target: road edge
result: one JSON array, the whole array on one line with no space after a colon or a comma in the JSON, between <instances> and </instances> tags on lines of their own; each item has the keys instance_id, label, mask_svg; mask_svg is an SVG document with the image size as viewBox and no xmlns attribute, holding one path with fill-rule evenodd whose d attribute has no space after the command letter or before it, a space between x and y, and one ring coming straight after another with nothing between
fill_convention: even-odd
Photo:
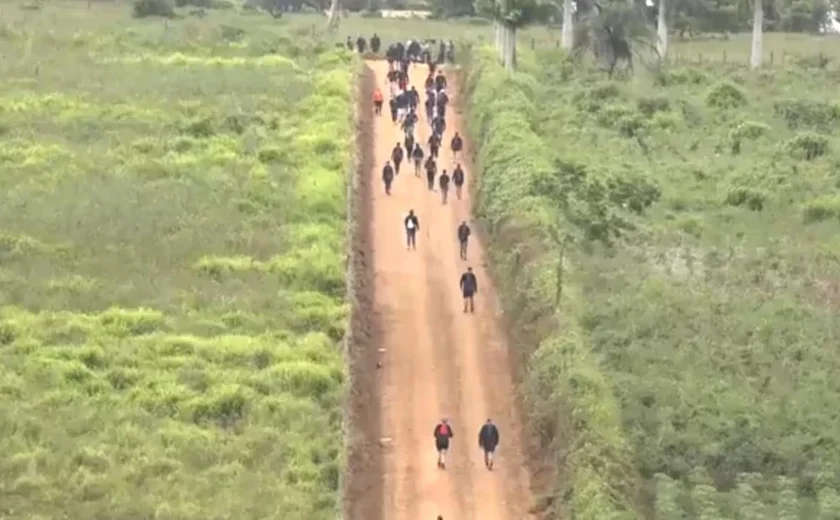
<instances>
[{"instance_id":1,"label":"road edge","mask_svg":"<svg viewBox=\"0 0 840 520\"><path fill-rule=\"evenodd\" d=\"M384 476L379 442L381 434L380 382L377 367L379 353L373 321L374 283L370 236L371 192L368 174L373 166L373 115L368 102L376 83L373 71L361 61L356 72L354 92L356 106L355 121L355 164L347 184L348 225L347 230L347 285L350 319L345 344L345 350L349 374L348 393L345 413L347 426L346 464L342 488L342 516L344 520L381 520L384 488Z\"/></svg>"}]
</instances>

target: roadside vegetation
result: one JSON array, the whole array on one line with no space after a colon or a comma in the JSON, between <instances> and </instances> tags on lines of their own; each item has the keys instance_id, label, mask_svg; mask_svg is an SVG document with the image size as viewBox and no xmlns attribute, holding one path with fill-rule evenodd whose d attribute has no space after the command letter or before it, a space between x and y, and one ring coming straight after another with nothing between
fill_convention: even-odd
<instances>
[{"instance_id":1,"label":"roadside vegetation","mask_svg":"<svg viewBox=\"0 0 840 520\"><path fill-rule=\"evenodd\" d=\"M475 51L469 66L470 125L479 149L478 215L489 229L492 260L526 369L522 387L536 437L554 458L553 499L545 504L555 516L585 519L624 518L837 519L840 487L840 420L834 409L840 397L837 312L840 274L836 256L840 218L836 199L840 117L836 63L817 56L804 56L785 68L750 73L744 65L709 64L643 70L617 81L587 60L573 61L559 51L523 52L518 73L504 74L492 50Z\"/></svg>"},{"instance_id":2,"label":"roadside vegetation","mask_svg":"<svg viewBox=\"0 0 840 520\"><path fill-rule=\"evenodd\" d=\"M131 21L129 5L97 6L91 12L76 4L6 12L0 22L0 75L0 422L0 517L11 519L81 518L92 519L143 518L180 519L236 518L333 519L337 513L342 456L342 397L346 375L340 343L346 327L344 279L345 177L353 162L352 58L297 31L280 32L271 17L190 18L162 24Z\"/></svg>"}]
</instances>

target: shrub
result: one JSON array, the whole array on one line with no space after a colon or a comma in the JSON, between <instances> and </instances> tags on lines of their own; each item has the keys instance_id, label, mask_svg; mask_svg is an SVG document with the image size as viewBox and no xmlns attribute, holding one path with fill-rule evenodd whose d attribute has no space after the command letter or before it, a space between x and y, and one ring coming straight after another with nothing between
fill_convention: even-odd
<instances>
[{"instance_id":1,"label":"shrub","mask_svg":"<svg viewBox=\"0 0 840 520\"><path fill-rule=\"evenodd\" d=\"M817 130L832 130L840 120L840 104L809 100L782 100L774 103L774 111L776 115L783 118L790 129L795 130L803 128L809 128Z\"/></svg>"},{"instance_id":2,"label":"shrub","mask_svg":"<svg viewBox=\"0 0 840 520\"><path fill-rule=\"evenodd\" d=\"M826 196L809 202L804 208L802 214L804 223L808 224L831 219L840 219L840 197L836 196Z\"/></svg>"},{"instance_id":3,"label":"shrub","mask_svg":"<svg viewBox=\"0 0 840 520\"><path fill-rule=\"evenodd\" d=\"M668 111L670 107L670 102L668 98L663 96L652 96L650 97L646 97L640 98L637 102L637 107L640 112L646 116L649 117L653 116L656 112Z\"/></svg>"},{"instance_id":4,"label":"shrub","mask_svg":"<svg viewBox=\"0 0 840 520\"><path fill-rule=\"evenodd\" d=\"M136 18L142 18L156 16L170 18L174 17L175 14L173 5L170 0L134 0L133 5L133 16Z\"/></svg>"},{"instance_id":5,"label":"shrub","mask_svg":"<svg viewBox=\"0 0 840 520\"><path fill-rule=\"evenodd\" d=\"M825 136L813 133L804 133L796 136L787 142L785 146L792 157L809 161L824 155L828 150L828 140Z\"/></svg>"},{"instance_id":6,"label":"shrub","mask_svg":"<svg viewBox=\"0 0 840 520\"><path fill-rule=\"evenodd\" d=\"M713 108L724 109L731 109L740 107L746 105L747 101L746 95L742 89L732 83L726 82L719 82L710 88L706 96L707 105Z\"/></svg>"},{"instance_id":7,"label":"shrub","mask_svg":"<svg viewBox=\"0 0 840 520\"><path fill-rule=\"evenodd\" d=\"M557 463L557 481L551 492L555 508L570 508L574 517L583 519L630 518L629 508L635 480L627 444L622 435L618 406L582 333L572 321L563 320L562 327L558 315L558 295L573 290L563 285L560 266L566 241L573 236L605 237L617 231L623 204L643 211L658 196L656 188L637 178L622 182L619 176L596 177L572 159L554 162L553 152L534 131L534 96L541 87L521 72L512 77L499 66L491 50L481 49L467 57L468 79L464 98L469 100L468 113L469 127L478 146L477 154L482 174L478 181L476 213L491 236L489 252L506 311L510 315L517 352L528 369L525 382L527 410L542 450L559 450L569 455ZM635 129L642 115L634 109L612 103L597 117L599 124L612 128L625 125ZM600 109L602 102L619 97L618 86L608 83L575 95L579 110Z\"/></svg>"},{"instance_id":8,"label":"shrub","mask_svg":"<svg viewBox=\"0 0 840 520\"><path fill-rule=\"evenodd\" d=\"M728 191L724 200L725 203L732 206L742 206L754 211L762 211L767 194L759 190L752 188L739 186L733 188Z\"/></svg>"},{"instance_id":9,"label":"shrub","mask_svg":"<svg viewBox=\"0 0 840 520\"><path fill-rule=\"evenodd\" d=\"M737 124L731 129L728 136L731 152L734 156L740 153L742 144L744 140L754 140L764 135L770 130L768 126L762 123L746 121Z\"/></svg>"}]
</instances>

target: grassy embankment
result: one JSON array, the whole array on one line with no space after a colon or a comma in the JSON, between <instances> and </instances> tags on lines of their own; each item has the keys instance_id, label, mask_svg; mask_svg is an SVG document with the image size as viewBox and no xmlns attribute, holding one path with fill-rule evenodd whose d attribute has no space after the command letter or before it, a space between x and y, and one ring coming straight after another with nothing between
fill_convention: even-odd
<instances>
[{"instance_id":1,"label":"grassy embankment","mask_svg":"<svg viewBox=\"0 0 840 520\"><path fill-rule=\"evenodd\" d=\"M226 25L212 20L131 22L125 4L90 14L80 5L4 17L0 30L3 84L0 90L0 446L0 516L10 519L67 518L236 518L333 519L339 509L338 484L342 461L341 403L346 375L339 343L346 326L344 267L345 177L352 160L352 62L293 34L282 34L271 18L226 16Z\"/></svg>"},{"instance_id":2,"label":"grassy embankment","mask_svg":"<svg viewBox=\"0 0 840 520\"><path fill-rule=\"evenodd\" d=\"M680 68L623 82L611 81L585 65L573 65L557 53L523 56L521 71L508 79L486 52L477 52L470 65L471 131L479 146L479 216L489 229L492 259L525 364L523 394L543 449L555 456L554 506L561 517L570 508L578 519L638 518L827 519L840 515L837 466L840 461L840 417L835 410L840 394L837 311L840 274L836 253L840 228L837 169L840 118L835 67L816 68L816 60L754 74L736 65Z\"/></svg>"}]
</instances>

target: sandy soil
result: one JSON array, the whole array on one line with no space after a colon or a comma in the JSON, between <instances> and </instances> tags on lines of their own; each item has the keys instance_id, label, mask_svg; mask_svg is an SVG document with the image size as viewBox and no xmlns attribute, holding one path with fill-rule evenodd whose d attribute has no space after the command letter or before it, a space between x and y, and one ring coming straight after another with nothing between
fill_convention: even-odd
<instances>
[{"instance_id":1,"label":"sandy soil","mask_svg":"<svg viewBox=\"0 0 840 520\"><path fill-rule=\"evenodd\" d=\"M362 165L367 171L360 180L358 218L364 219L356 236L356 267L368 271L357 287L362 307L353 316L356 329L364 332L350 348L356 388L352 401L356 438L350 453L346 513L348 520L435 520L439 514L446 520L520 520L528 518L532 501L522 444L508 349L497 313L492 285L483 266L483 253L475 228L466 262L459 259L456 229L462 220L470 220L470 200L466 189L460 201L451 190L449 203L443 206L439 191L428 191L423 173L417 178L409 161L394 182L391 197L385 194L380 172L396 142L403 140L399 128L391 122L386 106L381 117L372 117L370 103L360 111L360 143L364 147ZM447 144L456 130L465 135L465 126L460 116L457 79L452 76L449 88L452 107L447 111L447 127L438 167L451 172L455 167ZM478 430L487 418L493 418L502 435L493 472L486 470L477 439ZM432 431L441 417L448 418L455 434L444 471L437 468ZM479 282L475 314L464 314L458 281L468 265L473 267ZM385 61L371 61L362 89L363 101L369 100L374 83L387 93ZM416 251L406 250L403 220L409 209L414 209L420 220ZM422 109L416 135L426 152L430 130ZM426 67L412 66L411 81L422 94ZM468 185L472 173L468 164L464 165Z\"/></svg>"}]
</instances>

